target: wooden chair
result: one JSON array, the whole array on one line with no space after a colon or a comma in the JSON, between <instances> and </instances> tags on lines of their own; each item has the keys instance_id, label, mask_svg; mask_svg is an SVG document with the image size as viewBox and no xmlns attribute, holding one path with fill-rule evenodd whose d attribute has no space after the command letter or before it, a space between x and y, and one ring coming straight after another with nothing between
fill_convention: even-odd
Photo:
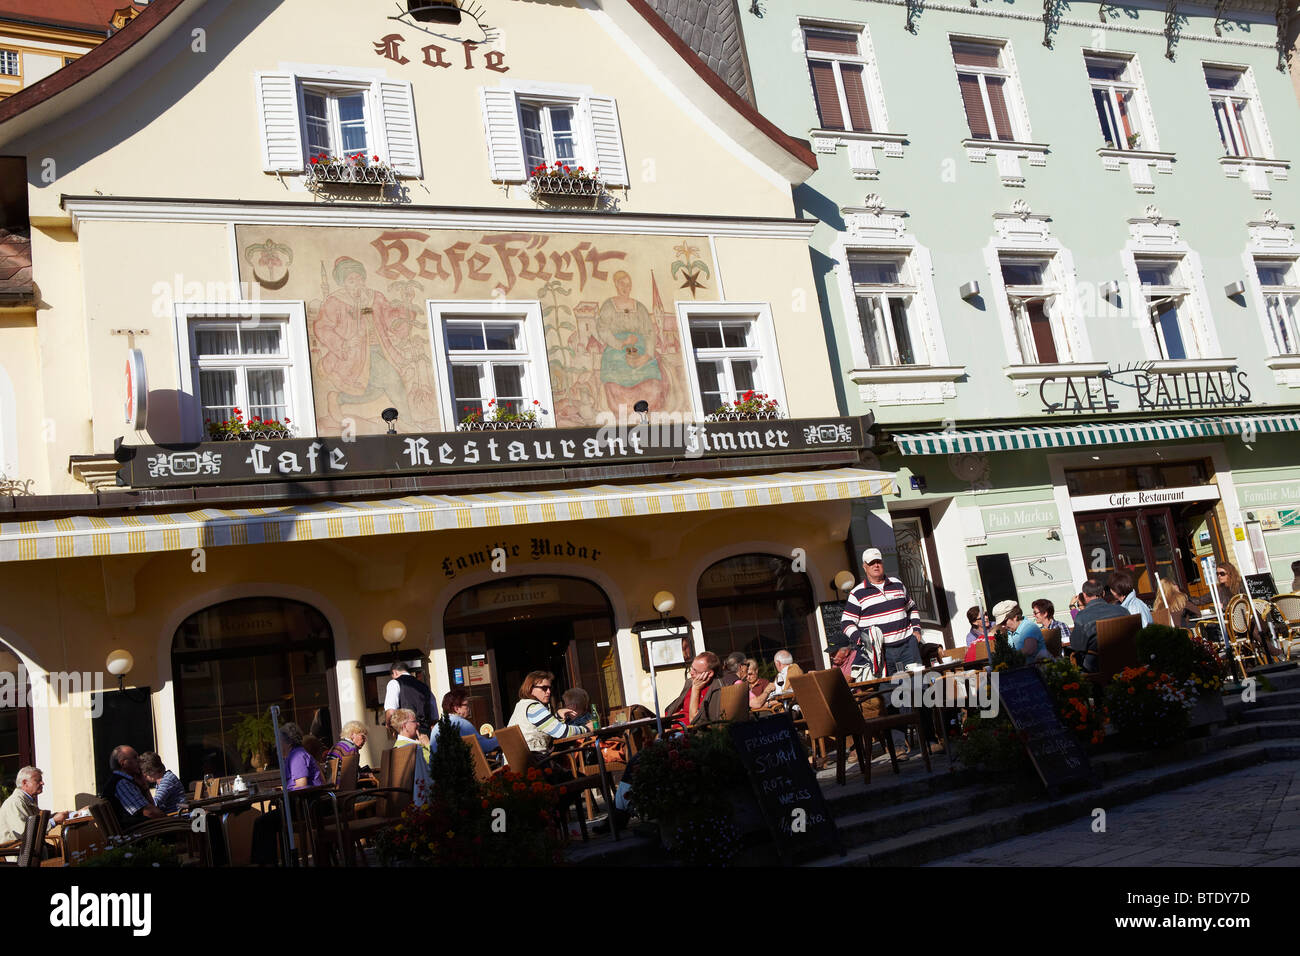
<instances>
[{"instance_id":1,"label":"wooden chair","mask_svg":"<svg viewBox=\"0 0 1300 956\"><path fill-rule=\"evenodd\" d=\"M720 719L724 721L738 721L751 719L749 700L749 685L743 682L738 682L731 685L723 687L719 690L720 700Z\"/></svg>"},{"instance_id":2,"label":"wooden chair","mask_svg":"<svg viewBox=\"0 0 1300 956\"><path fill-rule=\"evenodd\" d=\"M499 743L508 770L523 774L535 766L520 727L508 725L497 730L495 737ZM576 811L578 802L588 788L600 788L600 778L580 773L575 779L557 784L561 792L559 808L562 828L567 836L568 830L568 810L571 805ZM583 841L589 840L585 816L579 811L578 817Z\"/></svg>"},{"instance_id":3,"label":"wooden chair","mask_svg":"<svg viewBox=\"0 0 1300 956\"><path fill-rule=\"evenodd\" d=\"M982 639L976 642L976 650L969 663L983 662L987 662L989 658L989 642ZM963 654L963 660L966 655Z\"/></svg>"},{"instance_id":4,"label":"wooden chair","mask_svg":"<svg viewBox=\"0 0 1300 956\"><path fill-rule=\"evenodd\" d=\"M1059 628L1040 628L1042 644L1052 656L1055 660L1061 658L1063 652L1062 647L1062 636Z\"/></svg>"},{"instance_id":5,"label":"wooden chair","mask_svg":"<svg viewBox=\"0 0 1300 956\"><path fill-rule=\"evenodd\" d=\"M918 709L906 714L865 717L863 710L863 702L874 710L876 703L856 701L842 672L838 668L813 672L793 679L791 685L807 725L810 737L814 739L829 738L835 741L837 752L836 780L838 784L844 785L848 741L852 740L857 751L859 766L866 782L870 782L871 745L875 738L880 738L890 755L893 771L898 774L899 766L890 731L915 726L928 772L932 769L928 744L921 727L921 713Z\"/></svg>"},{"instance_id":6,"label":"wooden chair","mask_svg":"<svg viewBox=\"0 0 1300 956\"><path fill-rule=\"evenodd\" d=\"M223 814L222 823L228 857L230 866L250 866L252 861L252 846L254 825L264 814L253 806L238 812Z\"/></svg>"},{"instance_id":7,"label":"wooden chair","mask_svg":"<svg viewBox=\"0 0 1300 956\"><path fill-rule=\"evenodd\" d=\"M942 659L947 661L964 660L967 648L965 647L954 647L950 648L943 648L940 653Z\"/></svg>"},{"instance_id":8,"label":"wooden chair","mask_svg":"<svg viewBox=\"0 0 1300 956\"><path fill-rule=\"evenodd\" d=\"M500 745L506 766L509 770L519 773L525 773L531 766L531 753L520 728L516 726L506 726L497 730L496 738Z\"/></svg>"},{"instance_id":9,"label":"wooden chair","mask_svg":"<svg viewBox=\"0 0 1300 956\"><path fill-rule=\"evenodd\" d=\"M193 832L190 819L177 817L143 818L128 829L123 828L111 804L105 799L97 799L88 806L101 839L100 850L107 849L106 843L120 845L156 839L171 843L202 866L212 866L211 845L207 834Z\"/></svg>"},{"instance_id":10,"label":"wooden chair","mask_svg":"<svg viewBox=\"0 0 1300 956\"><path fill-rule=\"evenodd\" d=\"M20 838L0 846L0 857L14 856L15 860L14 865L20 868L35 868L41 866L46 834L51 813L45 810L40 810L27 818L23 832Z\"/></svg>"},{"instance_id":11,"label":"wooden chair","mask_svg":"<svg viewBox=\"0 0 1300 956\"><path fill-rule=\"evenodd\" d=\"M1098 621L1096 630L1097 644L1097 670L1088 676L1102 687L1124 669L1139 666L1136 644L1136 636L1142 625L1140 615L1135 614L1122 617L1105 618Z\"/></svg>"},{"instance_id":12,"label":"wooden chair","mask_svg":"<svg viewBox=\"0 0 1300 956\"><path fill-rule=\"evenodd\" d=\"M205 781L201 779L194 782L192 786L192 800L197 801L205 798Z\"/></svg>"},{"instance_id":13,"label":"wooden chair","mask_svg":"<svg viewBox=\"0 0 1300 956\"><path fill-rule=\"evenodd\" d=\"M354 866L365 857L358 852L363 844L396 820L413 800L417 755L417 745L384 750L381 760L380 787L371 789L329 792L311 806L309 818L315 840L317 865L328 865L334 860L336 847L342 865ZM340 777L347 770L340 768Z\"/></svg>"},{"instance_id":14,"label":"wooden chair","mask_svg":"<svg viewBox=\"0 0 1300 956\"><path fill-rule=\"evenodd\" d=\"M1295 650L1300 650L1300 594L1294 593L1276 594L1271 601L1286 625L1286 633L1278 636L1278 642L1284 659L1289 659Z\"/></svg>"},{"instance_id":15,"label":"wooden chair","mask_svg":"<svg viewBox=\"0 0 1300 956\"><path fill-rule=\"evenodd\" d=\"M462 740L467 744L471 754L471 758L476 779L482 783L489 782L496 772L490 765L476 735L462 735Z\"/></svg>"},{"instance_id":16,"label":"wooden chair","mask_svg":"<svg viewBox=\"0 0 1300 956\"><path fill-rule=\"evenodd\" d=\"M74 809L80 810L88 807L93 802L99 798L96 794L83 792L78 792L74 798Z\"/></svg>"}]
</instances>

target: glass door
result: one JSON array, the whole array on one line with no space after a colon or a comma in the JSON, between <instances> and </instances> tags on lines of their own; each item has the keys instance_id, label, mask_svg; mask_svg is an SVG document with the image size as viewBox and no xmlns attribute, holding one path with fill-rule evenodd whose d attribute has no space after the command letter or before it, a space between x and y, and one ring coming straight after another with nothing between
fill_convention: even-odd
<instances>
[{"instance_id":1,"label":"glass door","mask_svg":"<svg viewBox=\"0 0 1300 956\"><path fill-rule=\"evenodd\" d=\"M1130 571L1140 596L1145 592L1153 593L1153 584L1150 580L1146 550L1142 539L1140 513L1122 513L1112 515L1108 518L1116 568Z\"/></svg>"},{"instance_id":2,"label":"glass door","mask_svg":"<svg viewBox=\"0 0 1300 956\"><path fill-rule=\"evenodd\" d=\"M1171 513L1167 510L1144 512L1142 516L1142 528L1147 540L1148 567L1163 580L1170 579L1182 590L1186 590L1181 571ZM1157 586L1154 576L1149 583L1150 596L1140 581L1138 587L1140 597L1150 605L1154 600Z\"/></svg>"},{"instance_id":3,"label":"glass door","mask_svg":"<svg viewBox=\"0 0 1300 956\"><path fill-rule=\"evenodd\" d=\"M1113 570L1115 565L1110 535L1106 517L1088 517L1077 520L1077 529L1084 562L1089 575L1097 575L1104 581Z\"/></svg>"},{"instance_id":4,"label":"glass door","mask_svg":"<svg viewBox=\"0 0 1300 956\"><path fill-rule=\"evenodd\" d=\"M1179 558L1171 512L1167 509L1140 510L1078 519L1077 528L1085 564L1089 572L1105 581L1115 569L1124 569L1132 574L1139 597L1150 605L1156 594L1155 574L1173 578L1180 588L1185 588L1185 580Z\"/></svg>"}]
</instances>

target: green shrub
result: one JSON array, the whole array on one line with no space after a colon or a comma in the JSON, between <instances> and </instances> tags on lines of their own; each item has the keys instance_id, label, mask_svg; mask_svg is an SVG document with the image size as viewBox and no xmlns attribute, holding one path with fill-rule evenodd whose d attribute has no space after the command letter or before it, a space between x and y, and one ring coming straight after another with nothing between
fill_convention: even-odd
<instances>
[{"instance_id":1,"label":"green shrub","mask_svg":"<svg viewBox=\"0 0 1300 956\"><path fill-rule=\"evenodd\" d=\"M963 766L990 773L1024 775L1032 774L1033 768L1020 733L1016 730L1005 710L1000 710L996 717L986 717L973 712L967 719L963 727L963 738L956 743L955 757Z\"/></svg>"}]
</instances>

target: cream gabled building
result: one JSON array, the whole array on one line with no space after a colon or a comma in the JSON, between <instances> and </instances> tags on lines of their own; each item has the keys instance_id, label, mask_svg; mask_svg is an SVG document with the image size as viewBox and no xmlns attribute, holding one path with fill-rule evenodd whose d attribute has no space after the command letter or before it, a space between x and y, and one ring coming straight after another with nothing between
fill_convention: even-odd
<instances>
[{"instance_id":1,"label":"cream gabled building","mask_svg":"<svg viewBox=\"0 0 1300 956\"><path fill-rule=\"evenodd\" d=\"M159 751L185 780L242 769L232 724L277 702L297 721L331 735L348 719L374 720L389 658L384 623L405 622L401 652L426 665L435 694L468 685L479 721L507 719L521 675L538 667L587 689L602 712L653 701L647 657L632 628L662 618L651 596L667 590L695 648L764 656L788 646L806 668L824 661L817 612L837 571L853 566L846 551L852 499L890 493L889 478L871 469L869 419L840 417L807 245L813 222L795 217L791 192L817 165L807 144L783 134L706 69L643 0L573 5L555 2L410 3L407 12L341 0L230 3L158 0L76 66L0 103L0 155L23 156L32 235L33 303L0 325L0 447L21 494L0 500L0 638L38 683L49 673L102 672L112 651L132 654L127 695L108 692L111 722L92 724L87 694L69 688L56 707L6 711L10 724L27 728L3 767L32 759L46 770L54 804L93 787L111 734ZM779 418L709 423L712 412L752 390L776 400ZM472 419L499 407L537 414L536 429L487 430ZM664 703L679 690L680 639L656 647ZM236 412L268 422L244 440L217 440Z\"/></svg>"}]
</instances>

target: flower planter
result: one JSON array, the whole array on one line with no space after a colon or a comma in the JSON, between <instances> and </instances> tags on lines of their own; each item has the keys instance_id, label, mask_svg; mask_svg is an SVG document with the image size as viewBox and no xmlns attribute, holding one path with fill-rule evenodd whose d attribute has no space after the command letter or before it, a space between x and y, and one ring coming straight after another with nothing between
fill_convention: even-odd
<instances>
[{"instance_id":1,"label":"flower planter","mask_svg":"<svg viewBox=\"0 0 1300 956\"><path fill-rule=\"evenodd\" d=\"M292 434L280 431L273 431L257 430L234 433L227 432L212 440L223 441L260 441L292 438Z\"/></svg>"},{"instance_id":2,"label":"flower planter","mask_svg":"<svg viewBox=\"0 0 1300 956\"><path fill-rule=\"evenodd\" d=\"M780 412L774 410L770 411L713 413L707 416L707 422L740 422L776 420L781 418Z\"/></svg>"},{"instance_id":3,"label":"flower planter","mask_svg":"<svg viewBox=\"0 0 1300 956\"><path fill-rule=\"evenodd\" d=\"M517 421L494 421L462 422L457 425L457 431L486 431L509 430L523 430L540 428L540 423L536 420L519 420Z\"/></svg>"},{"instance_id":4,"label":"flower planter","mask_svg":"<svg viewBox=\"0 0 1300 956\"><path fill-rule=\"evenodd\" d=\"M308 165L306 182L309 189L316 188L322 185L392 186L398 185L393 168L380 164L360 164L331 163Z\"/></svg>"},{"instance_id":5,"label":"flower planter","mask_svg":"<svg viewBox=\"0 0 1300 956\"><path fill-rule=\"evenodd\" d=\"M1215 691L1200 694L1188 715L1188 728L1195 728L1215 724L1220 724L1226 722L1226 712L1222 696L1219 692Z\"/></svg>"},{"instance_id":6,"label":"flower planter","mask_svg":"<svg viewBox=\"0 0 1300 956\"><path fill-rule=\"evenodd\" d=\"M592 206L598 206L603 202L606 195L605 185L602 180L592 177L580 178L581 177L558 176L532 176L524 186L531 200L541 203Z\"/></svg>"}]
</instances>

